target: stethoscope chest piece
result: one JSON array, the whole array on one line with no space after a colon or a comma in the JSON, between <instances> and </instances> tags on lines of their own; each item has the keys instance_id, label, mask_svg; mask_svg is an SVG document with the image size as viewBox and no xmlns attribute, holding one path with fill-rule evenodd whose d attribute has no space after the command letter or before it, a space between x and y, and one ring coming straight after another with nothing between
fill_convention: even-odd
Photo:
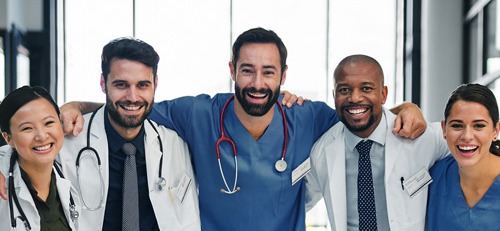
<instances>
[{"instance_id":1,"label":"stethoscope chest piece","mask_svg":"<svg viewBox=\"0 0 500 231\"><path fill-rule=\"evenodd\" d=\"M157 190L159 190L160 191L164 189L166 185L166 181L164 177L160 177L156 180L156 184Z\"/></svg>"},{"instance_id":2,"label":"stethoscope chest piece","mask_svg":"<svg viewBox=\"0 0 500 231\"><path fill-rule=\"evenodd\" d=\"M79 217L79 213L80 212L76 211L75 205L71 204L73 205L70 205L70 216L74 223Z\"/></svg>"},{"instance_id":3,"label":"stethoscope chest piece","mask_svg":"<svg viewBox=\"0 0 500 231\"><path fill-rule=\"evenodd\" d=\"M278 172L284 172L286 170L287 166L287 164L285 160L283 159L279 159L277 162L276 160L275 167Z\"/></svg>"}]
</instances>

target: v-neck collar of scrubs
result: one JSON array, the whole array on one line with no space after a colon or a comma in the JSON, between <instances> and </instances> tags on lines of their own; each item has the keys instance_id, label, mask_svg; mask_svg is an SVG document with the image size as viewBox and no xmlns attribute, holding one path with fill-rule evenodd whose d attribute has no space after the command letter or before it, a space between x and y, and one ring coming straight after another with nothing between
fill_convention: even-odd
<instances>
[{"instance_id":1,"label":"v-neck collar of scrubs","mask_svg":"<svg viewBox=\"0 0 500 231\"><path fill-rule=\"evenodd\" d=\"M483 214L480 211L488 210L490 207L494 206L493 202L497 201L498 193L500 187L500 183L499 176L496 177L494 181L490 187L483 196L473 207L469 208L466 202L465 197L462 191L460 184L460 177L458 171L458 165L456 161L454 161L450 173L451 180L448 182L453 182L453 185L451 186L453 199L450 201L455 201L459 203L454 206L450 206L451 211L455 216L463 225L465 228L469 223L474 221L476 216ZM459 215L465 213L463 212L468 212L468 216Z\"/></svg>"},{"instance_id":2,"label":"v-neck collar of scrubs","mask_svg":"<svg viewBox=\"0 0 500 231\"><path fill-rule=\"evenodd\" d=\"M280 111L277 104L273 107L274 113L271 122L262 135L258 140L255 140L242 123L238 118L235 112L234 107L234 99L226 109L225 114L223 120L224 124L224 128L227 136L231 138L236 143L242 142L247 144L251 144L253 143L263 145L275 145L278 143L283 143L283 135L276 137L275 134L272 134L274 129L279 130L284 134L283 119ZM238 134L233 136L232 134Z\"/></svg>"}]
</instances>

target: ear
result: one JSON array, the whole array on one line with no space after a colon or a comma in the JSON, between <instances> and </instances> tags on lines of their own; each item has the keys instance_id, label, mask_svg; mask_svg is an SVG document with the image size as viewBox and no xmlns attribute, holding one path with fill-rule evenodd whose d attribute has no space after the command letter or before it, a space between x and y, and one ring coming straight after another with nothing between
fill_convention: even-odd
<instances>
[{"instance_id":1,"label":"ear","mask_svg":"<svg viewBox=\"0 0 500 231\"><path fill-rule=\"evenodd\" d=\"M382 90L381 94L382 92L382 99L381 103L384 104L385 104L387 98L388 90L387 86L383 86Z\"/></svg>"},{"instance_id":2,"label":"ear","mask_svg":"<svg viewBox=\"0 0 500 231\"><path fill-rule=\"evenodd\" d=\"M156 91L158 84L158 75L156 75L154 81L154 90Z\"/></svg>"},{"instance_id":3,"label":"ear","mask_svg":"<svg viewBox=\"0 0 500 231\"><path fill-rule=\"evenodd\" d=\"M494 141L498 139L498 136L500 132L500 121L496 123L495 128L494 135L494 139L493 139Z\"/></svg>"},{"instance_id":4,"label":"ear","mask_svg":"<svg viewBox=\"0 0 500 231\"><path fill-rule=\"evenodd\" d=\"M228 63L230 71L231 77L232 80L235 81L236 74L235 72L235 68L233 66L232 61L228 61L230 62Z\"/></svg>"},{"instance_id":5,"label":"ear","mask_svg":"<svg viewBox=\"0 0 500 231\"><path fill-rule=\"evenodd\" d=\"M441 125L443 136L443 138L446 139L446 125L444 120L441 121Z\"/></svg>"},{"instance_id":6,"label":"ear","mask_svg":"<svg viewBox=\"0 0 500 231\"><path fill-rule=\"evenodd\" d=\"M2 132L2 135L4 139L9 145L13 147L12 139L11 138L7 133L8 132Z\"/></svg>"},{"instance_id":7,"label":"ear","mask_svg":"<svg viewBox=\"0 0 500 231\"><path fill-rule=\"evenodd\" d=\"M106 93L106 84L104 78L104 77L101 73L100 83L101 89L103 93Z\"/></svg>"},{"instance_id":8,"label":"ear","mask_svg":"<svg viewBox=\"0 0 500 231\"><path fill-rule=\"evenodd\" d=\"M288 67L289 66L285 66L284 70L283 71L281 79L281 83L279 84L284 85L286 80L286 75Z\"/></svg>"}]
</instances>

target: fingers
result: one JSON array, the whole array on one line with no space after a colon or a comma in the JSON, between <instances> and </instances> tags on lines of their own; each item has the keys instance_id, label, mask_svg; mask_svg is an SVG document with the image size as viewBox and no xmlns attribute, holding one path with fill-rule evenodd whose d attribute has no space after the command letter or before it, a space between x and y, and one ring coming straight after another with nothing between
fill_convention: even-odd
<instances>
[{"instance_id":1,"label":"fingers","mask_svg":"<svg viewBox=\"0 0 500 231\"><path fill-rule=\"evenodd\" d=\"M411 139L415 139L419 137L420 135L424 133L427 127L427 124L425 123L415 123L415 125L413 127L413 133L408 137Z\"/></svg>"},{"instance_id":2,"label":"fingers","mask_svg":"<svg viewBox=\"0 0 500 231\"><path fill-rule=\"evenodd\" d=\"M281 91L280 93L284 95L283 97L282 104L289 108L291 108L295 103L300 106L302 106L305 101L309 101L308 100L301 96L298 96L287 91Z\"/></svg>"},{"instance_id":3,"label":"fingers","mask_svg":"<svg viewBox=\"0 0 500 231\"><path fill-rule=\"evenodd\" d=\"M292 96L292 94L290 92L286 91L282 91L279 93L283 95L283 98L281 103L284 105L286 105L286 104L290 99Z\"/></svg>"},{"instance_id":4,"label":"fingers","mask_svg":"<svg viewBox=\"0 0 500 231\"><path fill-rule=\"evenodd\" d=\"M3 200L7 200L7 194L6 183L5 176L4 175L0 173L0 196Z\"/></svg>"},{"instance_id":5,"label":"fingers","mask_svg":"<svg viewBox=\"0 0 500 231\"><path fill-rule=\"evenodd\" d=\"M306 101L306 99L305 99L301 96L299 96L297 102L298 105L301 106L303 105L304 101Z\"/></svg>"},{"instance_id":6,"label":"fingers","mask_svg":"<svg viewBox=\"0 0 500 231\"><path fill-rule=\"evenodd\" d=\"M73 128L74 126L72 134L76 137L82 130L83 132L84 119L82 114L78 114L75 124L74 123Z\"/></svg>"},{"instance_id":7,"label":"fingers","mask_svg":"<svg viewBox=\"0 0 500 231\"><path fill-rule=\"evenodd\" d=\"M399 135L399 133L401 129L401 120L400 116L396 116L398 117L396 118L393 130L392 129L393 134L395 134Z\"/></svg>"},{"instance_id":8,"label":"fingers","mask_svg":"<svg viewBox=\"0 0 500 231\"><path fill-rule=\"evenodd\" d=\"M407 138L410 139L415 139L419 137L426 130L427 126L427 125L424 120L421 120L421 118L415 118L402 121L404 120L399 116L396 119L394 127L392 131L395 134L401 137Z\"/></svg>"},{"instance_id":9,"label":"fingers","mask_svg":"<svg viewBox=\"0 0 500 231\"><path fill-rule=\"evenodd\" d=\"M84 120L82 115L80 111L69 103L67 103L60 107L60 112L61 120L63 128L65 135L71 134L75 136L76 136L82 131L83 127Z\"/></svg>"},{"instance_id":10,"label":"fingers","mask_svg":"<svg viewBox=\"0 0 500 231\"><path fill-rule=\"evenodd\" d=\"M285 107L291 108L295 102L296 103L298 101L298 97L294 94L289 94L288 100L287 101L283 100L282 104L285 105L287 106Z\"/></svg>"}]
</instances>

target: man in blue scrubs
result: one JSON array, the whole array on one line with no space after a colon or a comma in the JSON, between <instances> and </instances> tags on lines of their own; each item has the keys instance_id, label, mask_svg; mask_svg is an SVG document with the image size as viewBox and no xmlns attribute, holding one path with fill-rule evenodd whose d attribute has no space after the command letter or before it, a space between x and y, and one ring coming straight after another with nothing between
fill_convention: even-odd
<instances>
[{"instance_id":1,"label":"man in blue scrubs","mask_svg":"<svg viewBox=\"0 0 500 231\"><path fill-rule=\"evenodd\" d=\"M200 212L203 230L305 230L305 185L301 177L306 173L309 155L312 145L326 131L339 120L335 111L322 102L306 102L300 107L282 108L278 103L280 86L285 83L287 66L286 62L287 50L280 38L272 31L254 27L238 37L233 46L233 56L229 64L232 79L235 83L235 93L218 94L213 97L204 94L193 97L184 97L155 104L150 118L160 124L173 129L187 142L191 152L199 190ZM425 128L425 122L417 107L407 104L411 106L397 107L392 110L397 113L404 108L404 130L401 126L401 117L397 120L394 132L412 138L418 136ZM65 118L65 130L78 134L81 125L67 121L77 121L76 116ZM68 108L78 108L85 112L91 111L96 105L89 104L67 105ZM235 143L235 154L230 142L226 140L216 146L223 133ZM285 165L275 164L282 159L286 162L286 167L280 169ZM304 167L292 173L302 162ZM61 113L66 116L65 112L64 106Z\"/></svg>"}]
</instances>

